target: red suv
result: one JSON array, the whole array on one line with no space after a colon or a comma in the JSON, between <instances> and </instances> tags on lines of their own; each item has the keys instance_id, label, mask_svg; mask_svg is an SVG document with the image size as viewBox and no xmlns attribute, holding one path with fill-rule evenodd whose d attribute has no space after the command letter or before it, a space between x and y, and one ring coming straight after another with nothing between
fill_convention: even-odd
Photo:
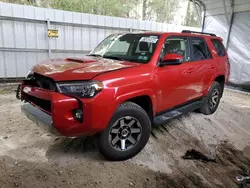
<instances>
[{"instance_id":1,"label":"red suv","mask_svg":"<svg viewBox=\"0 0 250 188\"><path fill-rule=\"evenodd\" d=\"M68 137L76 137L97 134L99 139L99 151L110 160L125 160L135 155L143 149L149 139L152 124L161 124L173 117L189 111L197 110L206 115L214 113L218 107L225 83L228 78L229 72L228 55L222 43L222 39L213 34L207 33L199 33L191 31L184 31L180 33L161 33L157 32L113 34L104 39L89 55L79 58L54 59L40 63L33 67L26 78L22 83L20 89L22 103L20 108L28 117L55 134Z\"/></svg>"}]
</instances>

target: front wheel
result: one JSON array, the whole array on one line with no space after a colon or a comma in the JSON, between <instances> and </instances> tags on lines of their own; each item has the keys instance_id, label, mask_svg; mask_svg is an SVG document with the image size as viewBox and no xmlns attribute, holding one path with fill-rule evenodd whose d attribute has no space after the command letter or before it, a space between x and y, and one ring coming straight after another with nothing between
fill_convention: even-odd
<instances>
[{"instance_id":1,"label":"front wheel","mask_svg":"<svg viewBox=\"0 0 250 188\"><path fill-rule=\"evenodd\" d=\"M130 158L134 156L142 150L145 146L149 139L151 130L151 122L147 114L144 109L143 109L138 105L134 103L130 102L125 102L118 107L110 121L107 127L101 134L99 140L99 150L107 159L116 161L125 160Z\"/></svg>"},{"instance_id":2,"label":"front wheel","mask_svg":"<svg viewBox=\"0 0 250 188\"><path fill-rule=\"evenodd\" d=\"M210 88L208 93L201 108L200 107L200 112L206 115L209 115L214 113L218 107L219 105L222 94L222 90L221 86L218 82L214 81Z\"/></svg>"}]
</instances>

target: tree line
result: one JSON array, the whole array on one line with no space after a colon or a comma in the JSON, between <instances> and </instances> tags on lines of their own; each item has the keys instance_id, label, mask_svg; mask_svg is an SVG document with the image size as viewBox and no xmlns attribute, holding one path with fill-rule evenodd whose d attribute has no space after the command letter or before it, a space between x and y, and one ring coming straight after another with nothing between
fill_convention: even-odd
<instances>
[{"instance_id":1,"label":"tree line","mask_svg":"<svg viewBox=\"0 0 250 188\"><path fill-rule=\"evenodd\" d=\"M5 2L23 4L36 6L48 8L52 8L70 11L87 13L94 14L102 15L119 17L140 19L145 20L155 21L165 23L173 23L176 15L180 13L180 9L185 3L188 3L185 16L182 22L183 25L196 27L200 26L197 19L192 2L188 0L2 0Z\"/></svg>"}]
</instances>

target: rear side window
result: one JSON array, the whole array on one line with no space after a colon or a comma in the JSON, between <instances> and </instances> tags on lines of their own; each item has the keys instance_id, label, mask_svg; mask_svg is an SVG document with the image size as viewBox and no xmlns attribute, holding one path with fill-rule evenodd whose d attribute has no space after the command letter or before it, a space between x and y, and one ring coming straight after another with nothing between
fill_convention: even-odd
<instances>
[{"instance_id":1,"label":"rear side window","mask_svg":"<svg viewBox=\"0 0 250 188\"><path fill-rule=\"evenodd\" d=\"M221 41L217 39L212 39L212 42L215 48L218 55L219 56L225 56L226 54L225 49Z\"/></svg>"},{"instance_id":2,"label":"rear side window","mask_svg":"<svg viewBox=\"0 0 250 188\"><path fill-rule=\"evenodd\" d=\"M196 38L191 38L192 52L192 58L195 62L196 61L202 60L209 59L211 58L211 54L205 41L203 38L195 37Z\"/></svg>"}]
</instances>

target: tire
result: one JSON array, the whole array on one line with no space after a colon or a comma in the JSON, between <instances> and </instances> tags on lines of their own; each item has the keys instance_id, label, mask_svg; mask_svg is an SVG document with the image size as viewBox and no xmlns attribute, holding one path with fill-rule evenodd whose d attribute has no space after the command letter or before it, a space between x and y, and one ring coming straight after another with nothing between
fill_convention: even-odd
<instances>
[{"instance_id":1,"label":"tire","mask_svg":"<svg viewBox=\"0 0 250 188\"><path fill-rule=\"evenodd\" d=\"M119 105L117 109L113 115L107 127L101 134L99 138L99 145L98 143L100 153L108 159L114 161L119 161L128 159L134 156L140 152L144 148L148 141L150 136L151 130L151 122L149 117L145 110L138 105L134 103L130 102L126 102Z\"/></svg>"},{"instance_id":2,"label":"tire","mask_svg":"<svg viewBox=\"0 0 250 188\"><path fill-rule=\"evenodd\" d=\"M198 110L205 115L210 115L214 113L217 109L219 105L221 97L222 97L222 90L221 86L218 82L214 81L211 86L207 95L204 100L202 107ZM213 97L217 96L217 98L215 98ZM214 100L212 99L214 98Z\"/></svg>"}]
</instances>

